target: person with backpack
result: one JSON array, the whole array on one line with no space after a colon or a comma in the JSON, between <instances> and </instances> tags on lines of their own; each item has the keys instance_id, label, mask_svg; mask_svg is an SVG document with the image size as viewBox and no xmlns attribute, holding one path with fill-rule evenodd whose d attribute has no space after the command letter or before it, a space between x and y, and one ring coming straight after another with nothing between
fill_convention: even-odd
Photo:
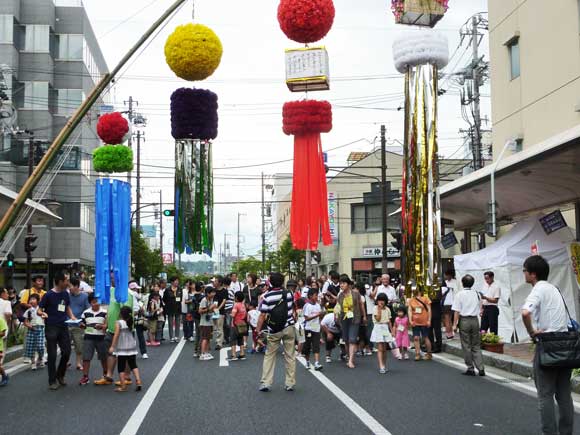
<instances>
[{"instance_id":1,"label":"person with backpack","mask_svg":"<svg viewBox=\"0 0 580 435\"><path fill-rule=\"evenodd\" d=\"M338 272L333 270L329 274L329 278L323 285L322 289L322 293L323 301L325 306L325 310L329 312L333 310L337 303L338 297L340 290L340 286L339 282L340 276Z\"/></svg>"},{"instance_id":2,"label":"person with backpack","mask_svg":"<svg viewBox=\"0 0 580 435\"><path fill-rule=\"evenodd\" d=\"M200 329L200 324L201 316L199 312L200 303L205 296L205 283L200 281L195 284L193 291L190 295L190 301L191 301L189 309L193 317L193 326L192 330L192 334L194 345L194 350L193 357L198 357L200 353L200 340L201 336Z\"/></svg>"},{"instance_id":3,"label":"person with backpack","mask_svg":"<svg viewBox=\"0 0 580 435\"><path fill-rule=\"evenodd\" d=\"M259 391L266 392L270 391L274 378L274 373L277 354L281 342L284 350L285 368L285 391L293 391L296 382L295 378L296 366L295 341L296 337L294 325L295 321L294 315L295 307L292 293L283 288L284 278L281 273L274 272L269 275L269 280L271 288L264 293L260 308L260 316L258 321L257 330L261 330L264 324L267 328L267 349L264 359Z\"/></svg>"}]
</instances>

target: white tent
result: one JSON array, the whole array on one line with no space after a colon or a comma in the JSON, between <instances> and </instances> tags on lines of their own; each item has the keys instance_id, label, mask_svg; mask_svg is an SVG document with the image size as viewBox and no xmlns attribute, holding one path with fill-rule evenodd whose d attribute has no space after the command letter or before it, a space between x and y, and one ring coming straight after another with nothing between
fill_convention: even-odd
<instances>
[{"instance_id":1,"label":"white tent","mask_svg":"<svg viewBox=\"0 0 580 435\"><path fill-rule=\"evenodd\" d=\"M505 342L524 341L529 338L521 319L521 308L532 287L525 282L522 267L526 258L532 254L532 245L537 243L538 253L546 259L550 266L549 281L560 289L573 318L576 318L578 294L578 286L571 263L569 251L570 243L574 241L574 235L571 229L567 227L546 235L539 221L539 217L532 217L518 223L507 233L487 248L479 251L453 257L458 281L467 273L475 278L475 289L482 289L484 282L483 272L489 270L494 272L496 281L501 289L499 327L499 334Z\"/></svg>"}]
</instances>

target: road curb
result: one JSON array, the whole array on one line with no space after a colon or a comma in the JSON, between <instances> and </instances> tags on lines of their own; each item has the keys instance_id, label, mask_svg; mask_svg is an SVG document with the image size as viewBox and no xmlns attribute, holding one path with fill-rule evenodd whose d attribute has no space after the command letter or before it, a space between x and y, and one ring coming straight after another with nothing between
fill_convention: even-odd
<instances>
[{"instance_id":1,"label":"road curb","mask_svg":"<svg viewBox=\"0 0 580 435\"><path fill-rule=\"evenodd\" d=\"M493 367L521 376L529 378L533 378L533 367L532 363L521 360L508 355L495 353L483 350L482 349L483 360L484 364ZM443 342L442 351L459 357L463 358L463 353L459 342Z\"/></svg>"}]
</instances>

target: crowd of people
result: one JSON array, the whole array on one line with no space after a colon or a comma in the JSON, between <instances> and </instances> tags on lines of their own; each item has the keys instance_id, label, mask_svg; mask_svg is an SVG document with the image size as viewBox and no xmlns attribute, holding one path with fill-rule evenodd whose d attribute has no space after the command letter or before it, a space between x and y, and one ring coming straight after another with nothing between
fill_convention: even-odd
<instances>
[{"instance_id":1,"label":"crowd of people","mask_svg":"<svg viewBox=\"0 0 580 435\"><path fill-rule=\"evenodd\" d=\"M96 385L116 385L115 392L126 392L134 379L136 392L143 388L136 357L148 358L147 348L159 346L165 340L164 331L167 324L168 343L178 343L182 338L193 343L193 357L205 362L214 359L212 352L229 345L229 361L244 361L248 353L265 353L259 391L267 392L272 388L277 352L282 345L285 364L285 390L292 391L295 385L297 354L303 358L306 369L323 370L320 344L324 344L324 364L342 360L348 369L355 369L357 358L376 354L379 374L388 373L388 353L400 360L409 360L409 349L413 344L415 361L432 360L432 354L441 351L442 329L449 340L459 331L467 371L463 374L485 376L481 347L480 333L485 329L497 334L501 290L494 280L493 271L484 272L485 288L474 289L475 279L469 275L462 276L460 289L453 270L445 272L445 281L430 299L420 287L413 287L410 298L402 285L392 286L389 274L384 274L371 285L352 281L349 276L332 270L327 276L286 281L281 273L272 273L264 281L250 272L242 284L236 273L213 277L209 284L188 280L182 285L177 277L159 281L146 291L135 281L130 281L127 302L118 303L112 290L110 302L105 306L95 297L83 274L71 277L63 272L55 273L53 287L46 292L42 276L34 277L32 287L17 294L12 290L0 288L0 386L8 385L8 377L2 365L8 333L14 334L22 327L24 332L24 356L32 371L42 368L47 364L49 389L54 391L68 384L65 379L71 353L74 348L76 369L81 373L79 385L88 385L90 366L95 354L102 370L102 377L92 381ZM541 334L568 330L569 324L565 302L558 289L547 282L550 267L541 256L531 256L524 264L525 280L534 287L522 309L523 321L532 339ZM548 370L540 366L537 355L534 366L543 426L550 429L560 425L560 434L572 427L573 417L569 369ZM554 396L559 404L560 422L555 418ZM118 382L113 379L115 364L119 375ZM57 348L61 350L57 366Z\"/></svg>"}]
</instances>

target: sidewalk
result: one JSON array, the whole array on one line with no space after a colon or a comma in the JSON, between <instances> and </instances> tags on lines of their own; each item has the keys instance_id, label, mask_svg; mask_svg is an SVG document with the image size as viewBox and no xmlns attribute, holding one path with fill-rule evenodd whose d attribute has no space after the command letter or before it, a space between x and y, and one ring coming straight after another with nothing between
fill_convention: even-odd
<instances>
[{"instance_id":1,"label":"sidewalk","mask_svg":"<svg viewBox=\"0 0 580 435\"><path fill-rule=\"evenodd\" d=\"M482 351L484 363L486 365L494 367L522 376L529 378L533 378L533 367L532 362L534 351L531 343L524 343L510 344L506 343L504 346L504 354L500 354L487 351ZM462 358L463 356L459 339L458 337L451 340L444 340L442 348L443 352L449 353Z\"/></svg>"},{"instance_id":2,"label":"sidewalk","mask_svg":"<svg viewBox=\"0 0 580 435\"><path fill-rule=\"evenodd\" d=\"M482 351L484 363L485 365L498 368L515 374L533 379L533 367L534 347L532 343L506 343L504 346L504 354L499 354L487 351ZM460 342L458 338L451 340L444 340L442 350L444 352L463 358ZM580 394L580 377L572 377L572 389L575 393Z\"/></svg>"}]
</instances>

